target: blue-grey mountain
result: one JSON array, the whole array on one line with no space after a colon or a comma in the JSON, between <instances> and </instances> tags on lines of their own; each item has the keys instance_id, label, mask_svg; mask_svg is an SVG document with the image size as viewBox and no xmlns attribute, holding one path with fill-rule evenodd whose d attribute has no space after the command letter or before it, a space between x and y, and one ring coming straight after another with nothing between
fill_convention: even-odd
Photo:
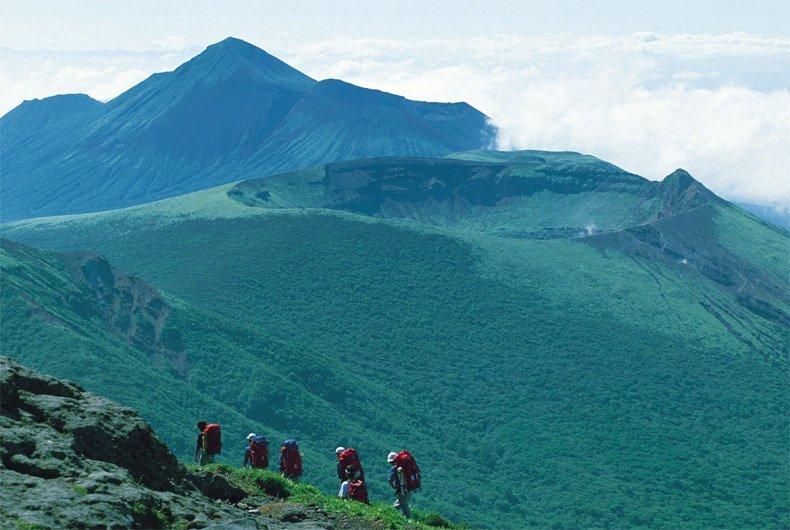
<instances>
[{"instance_id":1,"label":"blue-grey mountain","mask_svg":"<svg viewBox=\"0 0 790 530\"><path fill-rule=\"evenodd\" d=\"M104 210L156 200L237 180L334 161L377 156L442 156L454 151L486 147L496 136L485 115L465 103L425 103L335 80L316 81L260 49L241 40L230 38L213 45L172 72L155 74L105 104L78 93L24 102L0 119L2 135L2 220L9 220L48 215Z\"/></svg>"}]
</instances>

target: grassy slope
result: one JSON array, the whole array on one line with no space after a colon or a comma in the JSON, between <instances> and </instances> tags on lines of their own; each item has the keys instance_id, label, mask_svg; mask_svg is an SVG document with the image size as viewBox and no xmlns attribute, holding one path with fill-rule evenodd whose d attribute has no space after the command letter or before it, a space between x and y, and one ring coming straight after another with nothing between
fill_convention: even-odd
<instances>
[{"instance_id":1,"label":"grassy slope","mask_svg":"<svg viewBox=\"0 0 790 530\"><path fill-rule=\"evenodd\" d=\"M644 222L657 212L657 201L652 197L658 185L594 158L573 153L554 153L537 156L525 151L513 162L497 159L465 160L405 158L384 158L343 162L241 182L229 190L230 195L244 204L267 209L310 208L328 208L379 217L414 220L424 224L512 236L549 238L574 237L581 233L622 228Z\"/></svg>"},{"instance_id":2,"label":"grassy slope","mask_svg":"<svg viewBox=\"0 0 790 530\"><path fill-rule=\"evenodd\" d=\"M790 265L787 259L788 244L787 231L745 212L739 208L733 206L726 208L721 208L714 219L716 235L721 244L731 250L743 259L757 262L771 274L777 281L786 282L790 276ZM751 222L745 222L745 215L749 218Z\"/></svg>"},{"instance_id":3,"label":"grassy slope","mask_svg":"<svg viewBox=\"0 0 790 530\"><path fill-rule=\"evenodd\" d=\"M219 475L243 490L253 499L265 499L267 502L258 508L264 513L277 515L295 505L315 506L327 513L341 519L340 526L346 528L345 523L362 523L368 528L417 530L436 527L453 528L466 528L450 522L437 514L418 510L414 510L412 520L408 521L388 503L372 501L369 505L340 499L336 496L324 494L312 485L294 482L284 478L275 472L253 469L240 469L223 465L209 465L202 468L191 467L191 472L208 475Z\"/></svg>"},{"instance_id":4,"label":"grassy slope","mask_svg":"<svg viewBox=\"0 0 790 530\"><path fill-rule=\"evenodd\" d=\"M242 429L248 423L238 412L209 398L183 382L173 378L164 367L153 366L145 355L105 331L100 324L83 318L63 302L63 293L77 293L79 289L60 262L49 254L15 247L13 251L6 248L0 249L0 265L2 269L2 350L4 354L62 377L79 382L90 390L103 393L125 404L134 404L146 418L153 421L158 431L171 433L168 442L184 456L194 442L192 434L184 430L183 418L197 415L224 416L228 423ZM168 403L171 408L164 410L161 403ZM179 410L176 416L167 410Z\"/></svg>"},{"instance_id":5,"label":"grassy slope","mask_svg":"<svg viewBox=\"0 0 790 530\"><path fill-rule=\"evenodd\" d=\"M474 524L492 524L486 514L495 509L499 525L624 526L783 526L786 522L787 479L786 364L768 364L738 341L697 302L701 293L726 305L733 302L705 278L566 240L542 241L492 237L478 231L445 231L324 211L246 209L224 197L224 189L107 214L24 223L9 234L48 248L94 248L108 255L117 266L141 276L199 310L238 320L306 349L347 364L351 380L376 390L372 403L395 421L348 427L349 439L372 456L385 449L382 435L416 450L428 480L423 498L444 513ZM768 241L772 252L786 244L786 235L768 235L739 216L718 220ZM480 458L494 454L485 473L495 479L496 487L479 489ZM303 426L315 419L310 408L296 403L290 410ZM228 377L219 392L230 398L240 390L238 377ZM199 335L187 339L190 355L204 355ZM399 362L419 367L405 375L397 368ZM398 398L398 406L377 391L384 388ZM204 219L197 202L208 206L210 219ZM332 465L325 457L318 465L324 472ZM174 433L160 432L168 442Z\"/></svg>"},{"instance_id":6,"label":"grassy slope","mask_svg":"<svg viewBox=\"0 0 790 530\"><path fill-rule=\"evenodd\" d=\"M386 388L359 384L341 367L317 353L309 353L274 340L253 327L198 310L182 300L169 298L174 310L166 324L179 331L189 349L191 368L186 381L175 376L168 367L154 361L107 331L97 322L74 309L84 300L80 285L75 283L60 260L53 255L6 243L0 254L3 279L2 302L2 352L56 375L78 381L90 389L137 408L180 456L187 458L192 454L195 434L192 425L197 418L221 418L226 430L224 461L240 463L244 436L249 431L265 432L274 440L294 436L304 441L311 476L329 488L334 468L324 455L316 454L330 445L358 443L384 454L396 440L386 435L397 427L380 405L397 401ZM310 358L310 366L295 364L292 359ZM382 495L384 488L380 485L372 485L372 493ZM379 461L380 475L385 475L384 464ZM380 431L371 437L371 425ZM338 416L338 406L347 413Z\"/></svg>"}]
</instances>

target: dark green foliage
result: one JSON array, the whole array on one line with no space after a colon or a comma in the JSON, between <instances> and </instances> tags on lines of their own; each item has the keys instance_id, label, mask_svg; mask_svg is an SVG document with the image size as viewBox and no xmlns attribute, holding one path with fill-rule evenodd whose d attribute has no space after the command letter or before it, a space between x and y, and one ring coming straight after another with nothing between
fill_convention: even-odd
<instances>
[{"instance_id":1,"label":"dark green foliage","mask_svg":"<svg viewBox=\"0 0 790 530\"><path fill-rule=\"evenodd\" d=\"M445 519L439 515L435 513L427 513L423 518L421 522L427 526L443 528L452 528L452 525Z\"/></svg>"},{"instance_id":2,"label":"dark green foliage","mask_svg":"<svg viewBox=\"0 0 790 530\"><path fill-rule=\"evenodd\" d=\"M31 523L22 519L17 519L13 521L14 527L18 530L46 530L45 527L37 524Z\"/></svg>"},{"instance_id":3,"label":"dark green foliage","mask_svg":"<svg viewBox=\"0 0 790 530\"><path fill-rule=\"evenodd\" d=\"M130 346L112 347L115 335L97 336L92 349L82 337L93 333L83 321L69 316L54 296L49 303L53 317L78 325L78 332L68 334L24 299L23 292L39 300L63 291L52 258L12 257L25 265L4 264L3 351L57 375L67 375L141 410L167 442L185 457L192 450L192 421L199 416L222 419L229 446L226 462L240 461L242 437L251 430L298 437L306 450L306 479L331 493L335 488L332 450L338 445L360 448L373 499L387 499L385 454L392 449L410 448L424 472L424 489L414 501L477 527L783 527L788 525L787 327L746 295L787 314L787 235L719 202L695 206L705 191L679 173L666 186L644 185L650 197L618 192L533 195L532 209L512 208L513 222L538 229L580 226L570 216L583 195L588 212L601 212L613 233L579 240L504 237L480 218L426 224L370 218L339 211L274 209L255 203L255 194L268 190L267 202L284 196L288 181L250 184L243 192L252 208L225 194L228 188L126 211L18 225L10 235L50 249L89 248L105 254L114 266L145 279L160 289L173 308L166 325L180 336L189 363L183 380ZM307 183L321 181L321 175L299 181L291 197L315 208ZM602 162L563 153L558 163L610 167ZM141 400L133 382L148 381L155 396ZM500 226L511 226L502 210L493 209ZM628 227L634 217L649 227Z\"/></svg>"},{"instance_id":4,"label":"dark green foliage","mask_svg":"<svg viewBox=\"0 0 790 530\"><path fill-rule=\"evenodd\" d=\"M86 488L82 486L78 485L73 485L73 490L80 495L85 495L88 493Z\"/></svg>"},{"instance_id":5,"label":"dark green foliage","mask_svg":"<svg viewBox=\"0 0 790 530\"><path fill-rule=\"evenodd\" d=\"M168 528L172 520L172 516L168 513L166 509L161 508L152 503L150 498L134 504L132 508L133 528L154 529Z\"/></svg>"},{"instance_id":6,"label":"dark green foliage","mask_svg":"<svg viewBox=\"0 0 790 530\"><path fill-rule=\"evenodd\" d=\"M291 492L285 483L286 479L274 474L265 474L255 480L255 485L267 495L277 498L286 499L291 496Z\"/></svg>"}]
</instances>

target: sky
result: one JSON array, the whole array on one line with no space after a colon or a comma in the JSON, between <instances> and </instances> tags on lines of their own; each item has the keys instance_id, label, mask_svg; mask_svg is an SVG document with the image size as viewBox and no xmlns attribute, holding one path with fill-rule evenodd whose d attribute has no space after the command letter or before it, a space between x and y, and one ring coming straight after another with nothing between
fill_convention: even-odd
<instances>
[{"instance_id":1,"label":"sky","mask_svg":"<svg viewBox=\"0 0 790 530\"><path fill-rule=\"evenodd\" d=\"M498 148L570 150L592 154L656 181L681 166L722 197L788 209L790 199L790 1L762 2L530 1L290 1L64 1L52 2L0 0L0 115L24 100L81 91L105 102L155 72L171 70L212 43L229 36L243 38L317 79L335 78L425 101L466 101L489 115L500 130Z\"/></svg>"}]
</instances>

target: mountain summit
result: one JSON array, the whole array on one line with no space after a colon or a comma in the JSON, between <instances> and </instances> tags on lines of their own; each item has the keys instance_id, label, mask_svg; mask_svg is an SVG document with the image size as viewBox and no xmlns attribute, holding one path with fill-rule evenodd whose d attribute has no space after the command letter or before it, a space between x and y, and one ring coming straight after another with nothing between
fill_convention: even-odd
<instances>
[{"instance_id":1,"label":"mountain summit","mask_svg":"<svg viewBox=\"0 0 790 530\"><path fill-rule=\"evenodd\" d=\"M69 114L52 120L52 99L26 101L0 119L3 136L3 220L110 209L155 200L236 180L330 162L375 156L443 156L454 151L488 147L497 134L485 115L465 103L425 103L333 80L318 82L254 45L232 37L215 44L171 72L155 74L105 104L82 98ZM45 116L37 121L36 134L32 136L28 116Z\"/></svg>"},{"instance_id":2,"label":"mountain summit","mask_svg":"<svg viewBox=\"0 0 790 530\"><path fill-rule=\"evenodd\" d=\"M233 75L248 75L260 82L268 82L279 88L290 88L296 90L303 90L315 83L313 79L258 47L237 38L229 37L224 40L209 46L202 53L180 66L174 72L182 77L192 75L197 76L198 81L207 82L224 80Z\"/></svg>"}]
</instances>

